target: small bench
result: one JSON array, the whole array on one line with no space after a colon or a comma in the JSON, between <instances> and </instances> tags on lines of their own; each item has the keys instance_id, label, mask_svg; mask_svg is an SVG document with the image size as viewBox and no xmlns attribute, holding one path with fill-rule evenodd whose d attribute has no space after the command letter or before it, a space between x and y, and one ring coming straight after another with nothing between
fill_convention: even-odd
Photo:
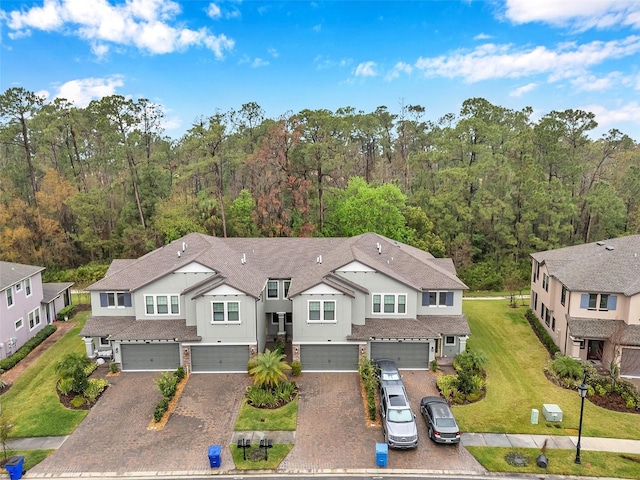
<instances>
[{"instance_id":1,"label":"small bench","mask_svg":"<svg viewBox=\"0 0 640 480\"><path fill-rule=\"evenodd\" d=\"M113 352L110 348L109 350L98 350L96 353L96 354L98 358L109 358L109 359L113 357Z\"/></svg>"}]
</instances>

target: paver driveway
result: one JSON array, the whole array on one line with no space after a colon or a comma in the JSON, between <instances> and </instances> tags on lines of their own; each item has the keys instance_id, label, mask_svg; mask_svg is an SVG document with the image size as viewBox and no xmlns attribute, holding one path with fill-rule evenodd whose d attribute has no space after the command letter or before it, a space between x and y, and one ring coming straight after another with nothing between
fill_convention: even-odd
<instances>
[{"instance_id":1,"label":"paver driveway","mask_svg":"<svg viewBox=\"0 0 640 480\"><path fill-rule=\"evenodd\" d=\"M224 473L235 469L228 448L242 395L250 380L246 374L195 374L190 376L176 409L165 427L158 431L148 430L154 407L161 397L154 382L159 373L123 373L117 377L109 377L111 385L83 422L57 452L32 469L33 473L54 475L87 472L101 473L180 472L187 471L209 473L208 445L222 444L222 464L217 472ZM299 413L295 447L279 467L280 472L306 472L324 470L375 469L375 443L383 440L380 426L367 426L358 375L354 373L305 373L297 380L300 387ZM423 420L418 416L420 443L418 449L411 451L389 452L388 469L444 470L463 473L485 472L463 447L434 445L428 438ZM435 376L429 372L403 371L406 389L417 415L420 397L435 393Z\"/></svg>"}]
</instances>

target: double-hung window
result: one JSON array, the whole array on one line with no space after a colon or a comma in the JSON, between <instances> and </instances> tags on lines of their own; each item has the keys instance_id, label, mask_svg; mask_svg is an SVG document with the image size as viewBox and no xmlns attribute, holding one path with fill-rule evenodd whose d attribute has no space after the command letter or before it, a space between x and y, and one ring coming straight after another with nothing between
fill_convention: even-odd
<instances>
[{"instance_id":1,"label":"double-hung window","mask_svg":"<svg viewBox=\"0 0 640 480\"><path fill-rule=\"evenodd\" d=\"M373 294L373 303L372 310L374 314L406 314L406 294Z\"/></svg>"},{"instance_id":2,"label":"double-hung window","mask_svg":"<svg viewBox=\"0 0 640 480\"><path fill-rule=\"evenodd\" d=\"M22 317L16 321L14 325L16 331L20 329L24 326L24 322Z\"/></svg>"},{"instance_id":3,"label":"double-hung window","mask_svg":"<svg viewBox=\"0 0 640 480\"><path fill-rule=\"evenodd\" d=\"M275 299L279 298L278 291L278 281L276 280L269 280L267 283L267 298L270 299Z\"/></svg>"},{"instance_id":4,"label":"double-hung window","mask_svg":"<svg viewBox=\"0 0 640 480\"><path fill-rule=\"evenodd\" d=\"M617 295L609 294L598 294L592 293L586 294L586 293L581 295L580 308L584 309L605 311L616 310L617 304Z\"/></svg>"},{"instance_id":5,"label":"double-hung window","mask_svg":"<svg viewBox=\"0 0 640 480\"><path fill-rule=\"evenodd\" d=\"M27 297L31 295L32 291L31 290L31 283L30 278L26 278L24 282L25 286L25 292Z\"/></svg>"},{"instance_id":6,"label":"double-hung window","mask_svg":"<svg viewBox=\"0 0 640 480\"><path fill-rule=\"evenodd\" d=\"M179 304L179 295L147 295L145 298L146 315L177 315L180 313Z\"/></svg>"},{"instance_id":7,"label":"double-hung window","mask_svg":"<svg viewBox=\"0 0 640 480\"><path fill-rule=\"evenodd\" d=\"M548 292L549 284L549 278L547 274L545 273L543 273L543 280L542 285L544 290Z\"/></svg>"},{"instance_id":8,"label":"double-hung window","mask_svg":"<svg viewBox=\"0 0 640 480\"><path fill-rule=\"evenodd\" d=\"M131 307L131 293L123 291L119 292L100 292L100 301L101 307L114 308L120 308Z\"/></svg>"},{"instance_id":9,"label":"double-hung window","mask_svg":"<svg viewBox=\"0 0 640 480\"><path fill-rule=\"evenodd\" d=\"M432 307L442 307L453 306L453 300L454 296L453 292L447 291L426 291L422 293L422 305Z\"/></svg>"},{"instance_id":10,"label":"double-hung window","mask_svg":"<svg viewBox=\"0 0 640 480\"><path fill-rule=\"evenodd\" d=\"M566 302L567 289L563 284L561 294L561 303L564 307Z\"/></svg>"},{"instance_id":11,"label":"double-hung window","mask_svg":"<svg viewBox=\"0 0 640 480\"><path fill-rule=\"evenodd\" d=\"M289 280L284 280L283 283L283 298L287 298L291 283L291 281Z\"/></svg>"},{"instance_id":12,"label":"double-hung window","mask_svg":"<svg viewBox=\"0 0 640 480\"><path fill-rule=\"evenodd\" d=\"M7 306L8 308L12 307L14 304L13 291L12 287L7 288L5 291Z\"/></svg>"},{"instance_id":13,"label":"double-hung window","mask_svg":"<svg viewBox=\"0 0 640 480\"><path fill-rule=\"evenodd\" d=\"M212 302L212 324L223 323L240 323L239 308L239 302L233 301L223 301L219 302Z\"/></svg>"},{"instance_id":14,"label":"double-hung window","mask_svg":"<svg viewBox=\"0 0 640 480\"><path fill-rule=\"evenodd\" d=\"M308 302L308 322L327 322L332 323L336 322L336 302L333 300L313 300Z\"/></svg>"},{"instance_id":15,"label":"double-hung window","mask_svg":"<svg viewBox=\"0 0 640 480\"><path fill-rule=\"evenodd\" d=\"M40 313L39 308L34 310L28 314L29 324L29 329L31 330L40 325Z\"/></svg>"}]
</instances>

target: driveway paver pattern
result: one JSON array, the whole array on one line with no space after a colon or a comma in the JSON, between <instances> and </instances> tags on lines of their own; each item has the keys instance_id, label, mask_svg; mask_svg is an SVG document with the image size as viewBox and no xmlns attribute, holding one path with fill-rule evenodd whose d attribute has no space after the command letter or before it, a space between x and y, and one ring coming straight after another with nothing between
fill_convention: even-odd
<instances>
[{"instance_id":1,"label":"driveway paver pattern","mask_svg":"<svg viewBox=\"0 0 640 480\"><path fill-rule=\"evenodd\" d=\"M115 377L108 377L111 385L85 419L56 452L29 471L34 474L58 475L87 473L140 474L154 472L173 472L212 473L207 455L209 445L222 444L221 465L214 473L230 473L235 469L229 448L233 435L233 428L243 394L250 380L246 374L194 374L190 376L176 408L166 426L160 430L148 430L155 406L161 397L155 384L158 372L127 372ZM337 472L356 469L376 469L375 443L383 441L381 426L367 426L358 373L305 373L296 380L300 388L299 410L295 446L278 468L277 473L330 471ZM434 445L428 438L426 428L417 408L422 396L436 394L434 373L423 371L405 371L403 375L409 397L417 417L420 439L418 448L411 451L390 451L387 468L481 474L484 470L463 447Z\"/></svg>"}]
</instances>

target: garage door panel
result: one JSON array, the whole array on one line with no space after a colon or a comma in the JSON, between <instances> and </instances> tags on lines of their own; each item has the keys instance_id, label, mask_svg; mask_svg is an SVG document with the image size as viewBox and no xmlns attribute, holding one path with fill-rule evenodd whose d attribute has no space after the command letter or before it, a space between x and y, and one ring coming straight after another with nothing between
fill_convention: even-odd
<instances>
[{"instance_id":1,"label":"garage door panel","mask_svg":"<svg viewBox=\"0 0 640 480\"><path fill-rule=\"evenodd\" d=\"M387 358L395 361L398 368L411 369L429 369L429 343L392 342L371 342L371 359Z\"/></svg>"},{"instance_id":2,"label":"garage door panel","mask_svg":"<svg viewBox=\"0 0 640 480\"><path fill-rule=\"evenodd\" d=\"M300 350L302 369L305 371L357 371L359 355L359 345L302 345Z\"/></svg>"},{"instance_id":3,"label":"garage door panel","mask_svg":"<svg viewBox=\"0 0 640 480\"><path fill-rule=\"evenodd\" d=\"M248 347L244 345L213 345L209 346L191 346L191 368L192 372L239 372L246 371L249 358L248 351Z\"/></svg>"},{"instance_id":4,"label":"garage door panel","mask_svg":"<svg viewBox=\"0 0 640 480\"><path fill-rule=\"evenodd\" d=\"M150 371L157 370L161 371L168 370L176 370L180 365L180 353L179 344L121 344L122 371Z\"/></svg>"},{"instance_id":5,"label":"garage door panel","mask_svg":"<svg viewBox=\"0 0 640 480\"><path fill-rule=\"evenodd\" d=\"M625 376L634 377L640 377L640 349L624 348L622 350L621 361L620 374Z\"/></svg>"}]
</instances>

